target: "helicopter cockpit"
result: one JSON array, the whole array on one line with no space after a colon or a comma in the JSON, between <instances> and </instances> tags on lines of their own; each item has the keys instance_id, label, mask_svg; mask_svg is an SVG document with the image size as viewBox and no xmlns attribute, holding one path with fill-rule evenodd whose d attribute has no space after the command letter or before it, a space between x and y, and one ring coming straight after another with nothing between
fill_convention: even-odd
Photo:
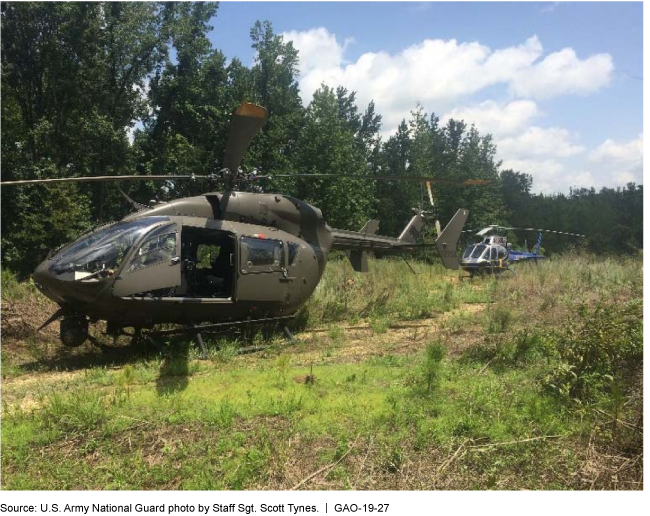
<instances>
[{"instance_id":1,"label":"helicopter cockpit","mask_svg":"<svg viewBox=\"0 0 650 516\"><path fill-rule=\"evenodd\" d=\"M170 219L166 217L150 217L128 222L118 222L98 231L85 235L62 249L54 256L48 271L61 280L75 281L111 275L121 264L133 244L142 235L154 226Z\"/></svg>"},{"instance_id":2,"label":"helicopter cockpit","mask_svg":"<svg viewBox=\"0 0 650 516\"><path fill-rule=\"evenodd\" d=\"M507 268L509 259L509 251L506 246L496 243L492 240L486 239L484 242L470 245L464 251L461 261L461 268L473 274L478 271L489 272L498 272Z\"/></svg>"},{"instance_id":3,"label":"helicopter cockpit","mask_svg":"<svg viewBox=\"0 0 650 516\"><path fill-rule=\"evenodd\" d=\"M467 247L463 253L462 260L477 259L482 258L488 248L488 246L484 244L475 244ZM485 257L489 259L489 256Z\"/></svg>"},{"instance_id":4,"label":"helicopter cockpit","mask_svg":"<svg viewBox=\"0 0 650 516\"><path fill-rule=\"evenodd\" d=\"M200 227L165 216L154 216L115 223L85 235L50 256L49 263L36 274L40 287L53 291L61 287L52 287L54 282L82 284L89 288L94 284L98 289L107 281L111 281L113 294L118 297L130 296L147 297L155 296L228 299L233 297L235 273L235 236L232 232L214 228Z\"/></svg>"}]
</instances>

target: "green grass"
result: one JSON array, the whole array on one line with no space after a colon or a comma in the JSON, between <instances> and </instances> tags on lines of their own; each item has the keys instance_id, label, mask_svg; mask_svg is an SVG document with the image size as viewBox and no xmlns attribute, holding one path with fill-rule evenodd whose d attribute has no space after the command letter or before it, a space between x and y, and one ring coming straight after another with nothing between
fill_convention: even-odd
<instances>
[{"instance_id":1,"label":"green grass","mask_svg":"<svg viewBox=\"0 0 650 516\"><path fill-rule=\"evenodd\" d=\"M292 368L284 362L260 370L243 367L224 369L192 380L183 391L163 395L150 385L133 386L127 395L121 386L104 392L55 394L45 397L43 407L38 411L7 413L3 418L3 474L5 488L68 489L76 487L70 480L82 478L90 462L101 465L92 476L81 481L85 488L143 488L168 486L181 478L185 487L198 489L225 488L229 489L252 488L265 480L273 459L277 430L310 442L325 440L350 442L360 438L390 442L396 432L420 450L452 445L462 438L488 442L529 437L532 431L559 433L571 427L552 400L540 396L535 381L522 372L512 371L504 378L492 374L477 377L473 366L445 363L435 390L427 389L426 359L418 355L394 361L370 360L362 363L320 366L312 370L318 381L311 386L290 380L306 371L302 368ZM142 472L148 459L143 452L154 454L161 467L145 474L114 477L121 467ZM337 449L330 447L320 460L321 466L331 460ZM170 434L153 447L148 435ZM35 453L46 445L45 460L34 460ZM76 460L67 460L56 451L64 448ZM191 443L179 440L184 432L192 433ZM182 460L184 474L180 475L175 462ZM138 445L130 448L123 443L134 440ZM285 453L299 453L299 449L285 449ZM206 478L206 471L213 471L215 478ZM236 469L240 472L234 476L226 473Z\"/></svg>"},{"instance_id":2,"label":"green grass","mask_svg":"<svg viewBox=\"0 0 650 516\"><path fill-rule=\"evenodd\" d=\"M642 488L642 437L638 424L643 398L638 390L642 359L642 275L639 261L572 256L521 269L508 279L456 282L453 274L417 264L422 273L414 276L401 261L373 260L369 276L353 274L345 261L332 263L308 308L308 328L327 323L322 331L289 348L277 339L261 354L237 355L239 343L222 339L208 341L209 359L201 361L194 346L183 342L153 353L102 354L84 347L65 355L49 348L37 349L38 341L13 341L2 349L2 488L12 489L288 489L326 465L318 483L332 489L531 489ZM581 371L580 383L566 385L579 349L599 351ZM437 331L393 329L424 317ZM38 293L11 286L12 300L24 301ZM608 472L626 465L614 481Z\"/></svg>"}]
</instances>

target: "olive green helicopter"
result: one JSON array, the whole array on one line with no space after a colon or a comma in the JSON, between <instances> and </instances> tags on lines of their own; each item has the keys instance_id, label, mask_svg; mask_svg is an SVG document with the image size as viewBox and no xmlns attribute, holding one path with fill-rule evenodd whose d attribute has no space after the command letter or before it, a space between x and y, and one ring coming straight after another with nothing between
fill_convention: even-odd
<instances>
[{"instance_id":1,"label":"olive green helicopter","mask_svg":"<svg viewBox=\"0 0 650 516\"><path fill-rule=\"evenodd\" d=\"M180 334L196 337L202 353L206 352L201 332L217 332L227 328L257 325L279 324L290 339L291 335L285 324L311 296L323 274L331 250L345 250L355 271L366 272L368 253L395 254L412 251L418 247L417 239L423 227L423 213L418 209L398 237L377 236L378 220L370 220L359 232L330 228L319 209L301 200L284 194L238 191L236 187L268 176L243 173L240 163L253 138L267 120L266 108L243 102L235 111L231 119L222 167L217 173L206 176L185 175L107 176L9 181L0 183L2 187L43 183L102 181L144 181L205 180L222 184L224 190L145 206L125 196L137 210L120 221L105 225L50 253L33 274L34 282L43 294L58 304L59 308L38 330L60 319L60 339L64 345L76 347L88 340L99 343L89 332L89 322L106 321L106 334L116 338L126 334L136 343L162 336ZM434 242L446 268L459 269L456 246L469 211L460 208ZM483 180L457 181L426 177L351 176L366 180L404 180L465 185L484 184ZM343 177L333 174L283 174L272 177Z\"/></svg>"}]
</instances>

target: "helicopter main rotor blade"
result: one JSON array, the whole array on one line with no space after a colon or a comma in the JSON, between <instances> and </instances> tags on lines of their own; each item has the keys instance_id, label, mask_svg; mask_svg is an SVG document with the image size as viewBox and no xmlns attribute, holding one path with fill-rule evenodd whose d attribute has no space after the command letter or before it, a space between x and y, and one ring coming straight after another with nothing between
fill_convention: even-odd
<instances>
[{"instance_id":1,"label":"helicopter main rotor blade","mask_svg":"<svg viewBox=\"0 0 650 516\"><path fill-rule=\"evenodd\" d=\"M13 186L39 184L47 184L71 182L98 182L121 181L160 181L180 179L201 179L208 178L208 176L180 175L129 175L125 176L92 176L64 178L43 179L29 180L7 181L0 182L0 186Z\"/></svg>"},{"instance_id":2,"label":"helicopter main rotor blade","mask_svg":"<svg viewBox=\"0 0 650 516\"><path fill-rule=\"evenodd\" d=\"M476 235L478 236L482 236L489 232L498 228L500 227L498 226L491 226L484 228L477 232Z\"/></svg>"},{"instance_id":3,"label":"helicopter main rotor blade","mask_svg":"<svg viewBox=\"0 0 650 516\"><path fill-rule=\"evenodd\" d=\"M248 148L254 137L267 120L267 109L253 104L246 103L242 103L235 111L231 120L227 143L224 154L223 167L236 174L244 154Z\"/></svg>"},{"instance_id":4,"label":"helicopter main rotor blade","mask_svg":"<svg viewBox=\"0 0 650 516\"><path fill-rule=\"evenodd\" d=\"M465 186L472 185L484 185L489 183L489 180L475 179L469 179L459 180L438 178L423 176L394 176L384 175L380 176L374 175L346 175L325 173L303 174L275 174L271 175L272 178L281 177L300 177L323 178L361 179L366 180L387 180L415 182L425 182L445 184Z\"/></svg>"},{"instance_id":5,"label":"helicopter main rotor blade","mask_svg":"<svg viewBox=\"0 0 650 516\"><path fill-rule=\"evenodd\" d=\"M525 228L509 227L505 227L500 229L509 230L518 230L525 231L542 232L554 234L560 234L572 236L582 237L586 237L586 235L582 234L552 230L543 229L535 228Z\"/></svg>"},{"instance_id":6,"label":"helicopter main rotor blade","mask_svg":"<svg viewBox=\"0 0 650 516\"><path fill-rule=\"evenodd\" d=\"M536 228L531 228L509 227L493 225L482 229L475 234L478 236L482 236L489 232L493 230L513 230L524 231L541 232L555 234L559 234L580 237L586 237L586 235L582 234L567 232L551 230Z\"/></svg>"}]
</instances>

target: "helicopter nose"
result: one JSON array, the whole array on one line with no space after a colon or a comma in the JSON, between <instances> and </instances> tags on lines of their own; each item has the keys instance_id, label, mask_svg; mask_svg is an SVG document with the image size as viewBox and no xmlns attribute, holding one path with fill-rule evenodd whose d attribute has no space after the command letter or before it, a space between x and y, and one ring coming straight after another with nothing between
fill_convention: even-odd
<instances>
[{"instance_id":1,"label":"helicopter nose","mask_svg":"<svg viewBox=\"0 0 650 516\"><path fill-rule=\"evenodd\" d=\"M39 289L43 288L44 284L46 284L51 276L51 272L50 274L47 267L47 261L40 263L33 273L33 278L36 285Z\"/></svg>"},{"instance_id":2,"label":"helicopter nose","mask_svg":"<svg viewBox=\"0 0 650 516\"><path fill-rule=\"evenodd\" d=\"M57 293L57 284L59 282L50 271L49 268L50 260L46 260L37 267L33 273L33 279L36 286L49 298L58 303L62 301L62 298Z\"/></svg>"}]
</instances>

